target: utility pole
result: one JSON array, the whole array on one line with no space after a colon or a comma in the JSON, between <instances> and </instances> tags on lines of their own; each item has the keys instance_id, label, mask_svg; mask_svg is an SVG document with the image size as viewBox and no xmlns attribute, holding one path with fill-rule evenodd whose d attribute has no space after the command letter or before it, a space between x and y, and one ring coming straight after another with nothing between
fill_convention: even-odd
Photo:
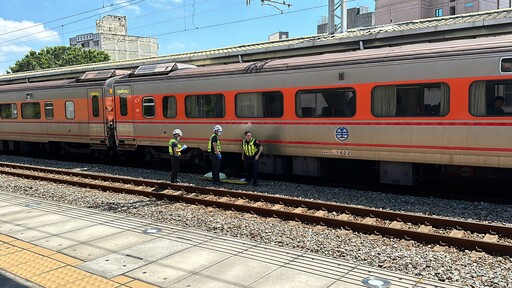
<instances>
[{"instance_id":1,"label":"utility pole","mask_svg":"<svg viewBox=\"0 0 512 288\"><path fill-rule=\"evenodd\" d=\"M347 28L347 13L345 0L329 0L329 4L328 7L329 11L328 18L328 34L332 35L333 34L346 32Z\"/></svg>"}]
</instances>

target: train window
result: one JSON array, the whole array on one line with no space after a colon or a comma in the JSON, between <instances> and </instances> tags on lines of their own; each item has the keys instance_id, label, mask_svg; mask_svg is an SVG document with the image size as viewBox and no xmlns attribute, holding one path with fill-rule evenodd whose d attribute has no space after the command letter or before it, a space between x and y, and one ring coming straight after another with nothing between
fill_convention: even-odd
<instances>
[{"instance_id":1,"label":"train window","mask_svg":"<svg viewBox=\"0 0 512 288\"><path fill-rule=\"evenodd\" d=\"M94 95L91 99L92 103L92 111L93 117L99 117L100 115L99 100L99 96Z\"/></svg>"},{"instance_id":2,"label":"train window","mask_svg":"<svg viewBox=\"0 0 512 288\"><path fill-rule=\"evenodd\" d=\"M508 117L512 116L512 80L498 80L494 81L476 81L471 84L469 90L469 111L471 115L481 117L489 117L504 116Z\"/></svg>"},{"instance_id":3,"label":"train window","mask_svg":"<svg viewBox=\"0 0 512 288\"><path fill-rule=\"evenodd\" d=\"M75 117L75 105L73 101L66 101L65 104L65 110L66 118L69 119L74 119Z\"/></svg>"},{"instance_id":4,"label":"train window","mask_svg":"<svg viewBox=\"0 0 512 288\"><path fill-rule=\"evenodd\" d=\"M503 74L504 73L512 72L512 58L504 58L502 59L501 60L500 70Z\"/></svg>"},{"instance_id":5,"label":"train window","mask_svg":"<svg viewBox=\"0 0 512 288\"><path fill-rule=\"evenodd\" d=\"M277 90L272 92L262 92L240 93L235 96L236 109L236 113L237 117L244 118L254 118L258 117L269 118L282 117L284 109L283 104L283 94Z\"/></svg>"},{"instance_id":6,"label":"train window","mask_svg":"<svg viewBox=\"0 0 512 288\"><path fill-rule=\"evenodd\" d=\"M186 116L190 118L220 118L224 117L225 113L224 99L224 95L220 94L209 94L205 95L189 95L185 97L185 108Z\"/></svg>"},{"instance_id":7,"label":"train window","mask_svg":"<svg viewBox=\"0 0 512 288\"><path fill-rule=\"evenodd\" d=\"M22 114L22 118L25 119L39 119L41 118L41 114L40 103L36 102L32 102L30 103L23 103L21 104Z\"/></svg>"},{"instance_id":8,"label":"train window","mask_svg":"<svg viewBox=\"0 0 512 288\"><path fill-rule=\"evenodd\" d=\"M174 118L177 116L176 105L176 98L173 96L164 96L162 100L163 114L164 117L167 118Z\"/></svg>"},{"instance_id":9,"label":"train window","mask_svg":"<svg viewBox=\"0 0 512 288\"><path fill-rule=\"evenodd\" d=\"M128 114L128 107L127 94L123 93L122 92L119 96L120 104L120 112L121 116L127 116Z\"/></svg>"},{"instance_id":10,"label":"train window","mask_svg":"<svg viewBox=\"0 0 512 288\"><path fill-rule=\"evenodd\" d=\"M3 119L16 119L18 115L17 105L13 103L11 104L0 104L0 117Z\"/></svg>"},{"instance_id":11,"label":"train window","mask_svg":"<svg viewBox=\"0 0 512 288\"><path fill-rule=\"evenodd\" d=\"M155 102L153 97L144 97L142 102L143 108L143 116L146 118L154 118L155 116Z\"/></svg>"},{"instance_id":12,"label":"train window","mask_svg":"<svg viewBox=\"0 0 512 288\"><path fill-rule=\"evenodd\" d=\"M423 84L400 85L378 86L372 90L372 114L377 117L424 117L447 116L449 109L449 101L450 93L449 86L444 83L427 83Z\"/></svg>"},{"instance_id":13,"label":"train window","mask_svg":"<svg viewBox=\"0 0 512 288\"><path fill-rule=\"evenodd\" d=\"M353 117L355 114L356 94L354 88L343 88L341 89L330 89L304 90L298 91L296 95L296 113L298 117Z\"/></svg>"},{"instance_id":14,"label":"train window","mask_svg":"<svg viewBox=\"0 0 512 288\"><path fill-rule=\"evenodd\" d=\"M53 119L54 117L54 110L53 103L51 102L45 102L45 115L46 119Z\"/></svg>"}]
</instances>

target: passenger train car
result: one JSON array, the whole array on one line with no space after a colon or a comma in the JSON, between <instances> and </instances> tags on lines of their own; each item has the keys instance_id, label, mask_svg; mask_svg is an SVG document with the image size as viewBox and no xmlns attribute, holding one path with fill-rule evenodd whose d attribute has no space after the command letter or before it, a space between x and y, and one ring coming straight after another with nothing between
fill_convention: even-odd
<instances>
[{"instance_id":1,"label":"passenger train car","mask_svg":"<svg viewBox=\"0 0 512 288\"><path fill-rule=\"evenodd\" d=\"M447 173L474 177L481 167L494 168L512 168L512 36L493 37L420 44L255 62L201 67L176 63L143 66L133 72L112 70L88 72L78 79L4 85L0 85L0 137L2 150L29 150L35 147L50 151L114 151L121 154L128 150L142 152L149 158L166 157L168 141L174 129L179 128L185 133L181 141L191 148L185 158L200 160L215 124L223 126L222 153L240 153L243 132L248 129L263 143L265 156L261 161L261 172L315 176L345 170L358 161L365 160L374 163L382 183L412 184L422 171L421 166L432 164ZM504 97L504 106L495 108L499 97Z\"/></svg>"}]
</instances>

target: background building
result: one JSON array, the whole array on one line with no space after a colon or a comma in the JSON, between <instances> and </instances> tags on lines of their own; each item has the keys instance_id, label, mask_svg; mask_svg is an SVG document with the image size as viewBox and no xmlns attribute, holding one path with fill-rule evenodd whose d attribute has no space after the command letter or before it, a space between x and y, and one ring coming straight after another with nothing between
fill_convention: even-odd
<instances>
[{"instance_id":1,"label":"background building","mask_svg":"<svg viewBox=\"0 0 512 288\"><path fill-rule=\"evenodd\" d=\"M370 27L375 25L375 12L369 12L369 8L366 6L359 6L361 7L347 9L347 29L362 27ZM324 16L317 25L317 34L323 34L328 33L329 24L328 23L328 17Z\"/></svg>"},{"instance_id":2,"label":"background building","mask_svg":"<svg viewBox=\"0 0 512 288\"><path fill-rule=\"evenodd\" d=\"M370 27L375 25L375 12L368 12L369 8L366 6L361 6L357 8L355 8L347 9L347 29L355 28L360 27Z\"/></svg>"},{"instance_id":3,"label":"background building","mask_svg":"<svg viewBox=\"0 0 512 288\"><path fill-rule=\"evenodd\" d=\"M281 31L268 36L268 40L271 41L275 41L284 39L288 39L289 37L289 32L285 32Z\"/></svg>"},{"instance_id":4,"label":"background building","mask_svg":"<svg viewBox=\"0 0 512 288\"><path fill-rule=\"evenodd\" d=\"M406 0L375 0L375 24L378 25L428 18L462 14L508 8L512 6L511 0Z\"/></svg>"},{"instance_id":5,"label":"background building","mask_svg":"<svg viewBox=\"0 0 512 288\"><path fill-rule=\"evenodd\" d=\"M96 21L96 33L90 33L78 35L70 39L70 46L76 46L84 48L105 51L111 56L111 60L126 60L158 56L158 43L156 38L135 36L131 36L127 35L127 22L125 16L120 16L108 15Z\"/></svg>"}]
</instances>

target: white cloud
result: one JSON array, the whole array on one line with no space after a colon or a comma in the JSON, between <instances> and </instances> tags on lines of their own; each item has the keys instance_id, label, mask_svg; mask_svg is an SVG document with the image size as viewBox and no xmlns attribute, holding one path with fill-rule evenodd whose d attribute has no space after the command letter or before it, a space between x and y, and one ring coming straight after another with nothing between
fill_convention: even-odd
<instances>
[{"instance_id":1,"label":"white cloud","mask_svg":"<svg viewBox=\"0 0 512 288\"><path fill-rule=\"evenodd\" d=\"M120 12L115 12L118 14L128 14L122 12L123 9L131 10L136 14L138 14L141 12L141 8L137 5L131 5L125 0L115 0L115 4L119 4L119 7L123 7Z\"/></svg>"},{"instance_id":2,"label":"white cloud","mask_svg":"<svg viewBox=\"0 0 512 288\"><path fill-rule=\"evenodd\" d=\"M56 31L47 29L44 28L43 24L31 22L31 21L19 21L6 20L0 17L0 45L9 44L17 44L28 41L33 41L56 42L60 41L59 35Z\"/></svg>"},{"instance_id":3,"label":"white cloud","mask_svg":"<svg viewBox=\"0 0 512 288\"><path fill-rule=\"evenodd\" d=\"M35 47L45 46L54 42L58 43L60 40L59 34L55 31L45 29L43 24L27 21L13 21L0 18L0 74L3 74L8 67L13 65L15 61L21 59L29 50L36 50Z\"/></svg>"},{"instance_id":4,"label":"white cloud","mask_svg":"<svg viewBox=\"0 0 512 288\"><path fill-rule=\"evenodd\" d=\"M172 50L181 50L185 48L186 46L187 45L181 42L173 42L168 45L166 45L167 47L168 48Z\"/></svg>"},{"instance_id":5,"label":"white cloud","mask_svg":"<svg viewBox=\"0 0 512 288\"><path fill-rule=\"evenodd\" d=\"M169 9L173 8L173 5L171 5L177 3L181 3L184 1L182 0L148 0L148 4L153 7L159 9Z\"/></svg>"}]
</instances>

